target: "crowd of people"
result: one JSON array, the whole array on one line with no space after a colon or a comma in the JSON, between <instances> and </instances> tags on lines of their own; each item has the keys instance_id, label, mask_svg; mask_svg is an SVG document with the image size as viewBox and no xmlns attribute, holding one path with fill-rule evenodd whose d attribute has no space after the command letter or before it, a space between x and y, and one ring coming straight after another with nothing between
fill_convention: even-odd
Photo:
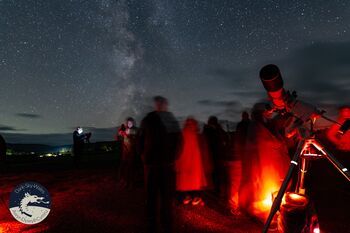
<instances>
[{"instance_id":1,"label":"crowd of people","mask_svg":"<svg viewBox=\"0 0 350 233\"><path fill-rule=\"evenodd\" d=\"M159 218L165 232L171 232L172 228L172 207L175 191L182 204L200 205L204 205L203 191L208 190L215 190L218 194L220 190L220 177L222 172L220 168L220 162L221 158L227 149L228 139L227 133L223 130L216 117L211 116L201 131L199 123L194 117L187 117L182 128L176 118L168 109L168 101L165 97L157 96L154 99L154 111L148 113L137 129L135 120L131 117L127 118L126 123L121 125L117 131L116 140L121 141L121 160L119 172L119 186L127 188L132 187L135 180L135 162L139 154L142 159L144 167L144 176L146 195L147 216L149 225L149 232L156 232L157 228L157 219ZM160 207L157 206L160 201ZM156 215L159 211L160 215Z\"/></svg>"},{"instance_id":2,"label":"crowd of people","mask_svg":"<svg viewBox=\"0 0 350 233\"><path fill-rule=\"evenodd\" d=\"M225 197L229 200L232 196L228 195L226 187L230 185L229 172L223 164L227 153L237 153L236 157L242 161L241 181L236 186L236 194L239 198L234 204L249 213L258 216L256 203L263 200L267 194L277 191L289 164L288 149L282 139L276 136L278 131L277 123L271 121L263 103L256 104L253 109L250 118L248 112L243 112L241 121L237 126L235 138L235 144L231 144L230 135L222 129L217 117L213 116L209 117L208 121L201 131L198 121L193 117L187 117L182 128L174 115L168 109L168 99L158 95L154 99L154 111L150 112L142 121L140 127L136 128L134 118L129 118L119 127L116 139L122 141L122 150L119 179L120 185L124 187L132 187L134 182L135 159L141 155L144 166L144 173L146 193L147 213L150 232L156 232L158 218L160 218L164 232L171 232L172 226L172 204L175 192L182 204L205 205L205 201L202 193L208 189L219 197ZM231 149L232 145L235 149L234 152Z\"/></svg>"},{"instance_id":3,"label":"crowd of people","mask_svg":"<svg viewBox=\"0 0 350 233\"><path fill-rule=\"evenodd\" d=\"M234 207L254 216L263 222L266 218L271 204L272 195L278 190L287 172L290 162L290 157L296 149L298 140L297 135L293 137L285 137L284 127L286 120L283 116L271 117L271 112L266 107L266 103L258 103L253 106L251 113L243 112L241 121L237 125L233 140L231 135L224 131L219 123L218 118L214 116L209 117L208 121L201 131L199 122L193 117L188 117L181 128L175 116L168 110L168 99L158 95L154 99L154 111L150 112L142 121L138 129L134 118L129 118L119 127L116 139L122 141L122 152L119 179L121 187L132 187L134 182L135 160L139 154L143 160L146 195L147 216L149 225L149 232L157 232L157 218L165 232L172 232L172 205L175 193L181 204L205 205L204 191L208 190L219 197L224 196L228 201L235 196ZM232 186L232 177L229 177L231 172L223 163L227 157L227 153L235 153L234 157L240 161L239 172L235 185L236 194L229 193L225 187ZM347 110L342 108L342 113ZM332 134L332 128L328 132Z\"/></svg>"}]
</instances>

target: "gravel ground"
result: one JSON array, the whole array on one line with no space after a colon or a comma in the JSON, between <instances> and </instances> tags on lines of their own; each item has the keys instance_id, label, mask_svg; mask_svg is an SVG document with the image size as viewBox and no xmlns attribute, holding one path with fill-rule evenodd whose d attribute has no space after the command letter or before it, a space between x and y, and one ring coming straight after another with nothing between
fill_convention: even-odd
<instances>
[{"instance_id":1,"label":"gravel ground","mask_svg":"<svg viewBox=\"0 0 350 233\"><path fill-rule=\"evenodd\" d=\"M144 192L141 183L131 190L119 189L116 182L117 170L114 161L99 161L89 162L77 169L72 167L69 161L57 162L16 165L1 167L0 180L0 233L25 232L31 233L40 232L55 232L60 233L81 232L96 232L100 233L109 232L137 233L144 232L145 226L144 201ZM314 161L310 169L309 186L319 218L322 233L350 233L350 216L348 210L350 206L350 185L327 161ZM175 232L218 232L251 233L262 232L262 224L236 210L233 214L211 193L205 193L205 206L199 206L183 205L177 202L174 206L175 216ZM8 209L9 194L15 186L26 181L35 181L40 183L48 189L52 198L52 207L49 216L41 223L34 225L25 225L18 222L12 217ZM349 165L350 156L341 161L345 164Z\"/></svg>"},{"instance_id":2,"label":"gravel ground","mask_svg":"<svg viewBox=\"0 0 350 233\"><path fill-rule=\"evenodd\" d=\"M25 232L55 232L59 233L80 232L118 232L133 233L144 232L145 227L144 198L144 192L141 184L131 190L120 189L116 183L117 172L113 166L107 165L86 166L78 169L73 169L66 165L53 165L49 168L35 171L34 167L41 167L36 165L30 167L26 166L11 168L0 176L1 201L0 206L0 233ZM206 205L200 206L182 205L176 201L174 206L175 220L175 232L222 232L253 233L261 231L262 225L252 219L237 212L232 213L222 205L211 193L204 196ZM35 225L25 225L18 222L12 217L7 207L10 192L15 186L24 181L35 181L40 183L48 189L52 198L52 205L50 214L43 222Z\"/></svg>"}]
</instances>

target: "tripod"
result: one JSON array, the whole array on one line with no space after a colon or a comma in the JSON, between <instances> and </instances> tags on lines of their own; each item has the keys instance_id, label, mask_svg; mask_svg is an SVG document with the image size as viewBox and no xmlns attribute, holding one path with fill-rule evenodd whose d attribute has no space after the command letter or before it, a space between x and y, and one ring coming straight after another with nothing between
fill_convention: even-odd
<instances>
[{"instance_id":1,"label":"tripod","mask_svg":"<svg viewBox=\"0 0 350 233\"><path fill-rule=\"evenodd\" d=\"M297 149L291 161L291 163L286 176L271 207L269 215L263 229L263 233L267 232L275 214L279 210L282 200L293 174L298 166L300 160L300 167L297 185L296 188L296 192L301 194L305 194L305 185L304 180L307 167L309 160L321 158L325 158L343 175L350 183L350 174L349 170L340 163L315 137L315 133L313 129L313 123L311 120L311 131L310 135L302 137L298 144Z\"/></svg>"}]
</instances>

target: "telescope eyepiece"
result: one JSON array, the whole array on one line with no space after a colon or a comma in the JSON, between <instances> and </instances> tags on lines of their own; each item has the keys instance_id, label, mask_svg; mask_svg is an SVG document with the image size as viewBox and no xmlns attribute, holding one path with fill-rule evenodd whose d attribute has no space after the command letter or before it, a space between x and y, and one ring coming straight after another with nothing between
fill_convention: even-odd
<instances>
[{"instance_id":1,"label":"telescope eyepiece","mask_svg":"<svg viewBox=\"0 0 350 233\"><path fill-rule=\"evenodd\" d=\"M347 132L350 128L350 119L347 119L341 126L338 131L338 134L342 135L342 136L347 133Z\"/></svg>"}]
</instances>

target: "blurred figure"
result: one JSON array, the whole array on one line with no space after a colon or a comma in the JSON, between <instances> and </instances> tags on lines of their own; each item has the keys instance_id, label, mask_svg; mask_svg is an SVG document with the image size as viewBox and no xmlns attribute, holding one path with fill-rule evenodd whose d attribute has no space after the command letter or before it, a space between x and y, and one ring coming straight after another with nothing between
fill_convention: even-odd
<instances>
[{"instance_id":1,"label":"blurred figure","mask_svg":"<svg viewBox=\"0 0 350 233\"><path fill-rule=\"evenodd\" d=\"M205 136L205 141L208 147L210 156L213 163L213 170L212 177L215 190L218 194L223 193L220 190L222 185L222 181L227 179L224 176L222 161L225 156L227 143L228 143L228 138L226 132L222 128L218 121L218 118L215 116L210 116L207 123L204 127L203 132L204 138Z\"/></svg>"},{"instance_id":2,"label":"blurred figure","mask_svg":"<svg viewBox=\"0 0 350 233\"><path fill-rule=\"evenodd\" d=\"M179 158L176 162L176 187L177 191L184 192L184 196L183 203L186 204L192 203L192 205L204 205L204 203L201 196L200 191L209 187L210 187L211 182L207 179L211 178L209 174L211 170L210 165L206 151L202 147L203 144L199 133L199 129L198 122L192 118L188 118L185 123L182 134L183 136L183 145L181 153Z\"/></svg>"},{"instance_id":3,"label":"blurred figure","mask_svg":"<svg viewBox=\"0 0 350 233\"><path fill-rule=\"evenodd\" d=\"M227 196L228 204L230 207L233 214L237 212L238 208L239 190L241 179L242 168L242 164L241 160L244 155L245 146L247 139L247 133L250 122L249 113L245 111L242 113L242 117L241 121L237 124L235 133L231 135L231 143L230 148L234 147L230 152L231 156L230 160L226 161L225 171L226 173L227 180L224 185L227 186L226 194Z\"/></svg>"},{"instance_id":4,"label":"blurred figure","mask_svg":"<svg viewBox=\"0 0 350 233\"><path fill-rule=\"evenodd\" d=\"M133 188L135 180L134 176L135 170L135 163L137 151L137 137L138 131L135 120L131 117L128 117L125 124L122 124L120 128L118 129L117 140L120 140L121 144L121 161L119 171L119 186L122 188Z\"/></svg>"},{"instance_id":5,"label":"blurred figure","mask_svg":"<svg viewBox=\"0 0 350 233\"><path fill-rule=\"evenodd\" d=\"M79 165L78 164L84 151L84 146L87 141L88 143L91 136L91 133L85 133L83 132L83 128L79 127L77 127L75 131L73 133L73 145L74 161L75 165Z\"/></svg>"},{"instance_id":6,"label":"blurred figure","mask_svg":"<svg viewBox=\"0 0 350 233\"><path fill-rule=\"evenodd\" d=\"M258 103L253 106L251 116L252 120L248 127L247 136L247 140L244 152L242 158L242 175L239 193L239 205L241 209L264 222L268 214L272 204L272 194L277 191L278 191L288 169L290 161L286 145L276 137L274 135L271 131L271 127L270 123L271 113L266 110L264 103Z\"/></svg>"},{"instance_id":7,"label":"blurred figure","mask_svg":"<svg viewBox=\"0 0 350 233\"><path fill-rule=\"evenodd\" d=\"M242 113L242 117L241 121L237 124L236 128L235 141L236 153L237 153L239 158L242 158L246 142L247 138L247 133L250 122L249 115L249 113L245 111L243 112Z\"/></svg>"},{"instance_id":8,"label":"blurred figure","mask_svg":"<svg viewBox=\"0 0 350 233\"><path fill-rule=\"evenodd\" d=\"M6 154L7 148L5 140L2 136L1 134L0 137L0 163L5 163L6 161Z\"/></svg>"},{"instance_id":9,"label":"blurred figure","mask_svg":"<svg viewBox=\"0 0 350 233\"><path fill-rule=\"evenodd\" d=\"M338 132L340 126L336 124L333 124L329 129L327 132L327 138L336 146L338 150L346 151L350 151L350 132L345 133L344 135L340 135ZM338 123L342 124L346 121L344 120L350 119L350 107L348 106L344 106L339 108L339 113L337 121Z\"/></svg>"},{"instance_id":10,"label":"blurred figure","mask_svg":"<svg viewBox=\"0 0 350 233\"><path fill-rule=\"evenodd\" d=\"M174 169L175 161L178 157L179 152L181 145L181 131L178 122L172 113L168 111L168 103L167 99L161 96L156 96L154 99L155 111L150 112L142 121L140 129L140 149L142 158L144 165L144 171L146 194L146 205L148 225L148 231L153 233L157 232L157 219L160 217L161 226L165 232L169 233L173 231L172 220L172 213L173 195L175 188L175 173ZM158 211L158 201L160 205L160 211ZM160 216L157 213L159 212Z\"/></svg>"}]
</instances>

